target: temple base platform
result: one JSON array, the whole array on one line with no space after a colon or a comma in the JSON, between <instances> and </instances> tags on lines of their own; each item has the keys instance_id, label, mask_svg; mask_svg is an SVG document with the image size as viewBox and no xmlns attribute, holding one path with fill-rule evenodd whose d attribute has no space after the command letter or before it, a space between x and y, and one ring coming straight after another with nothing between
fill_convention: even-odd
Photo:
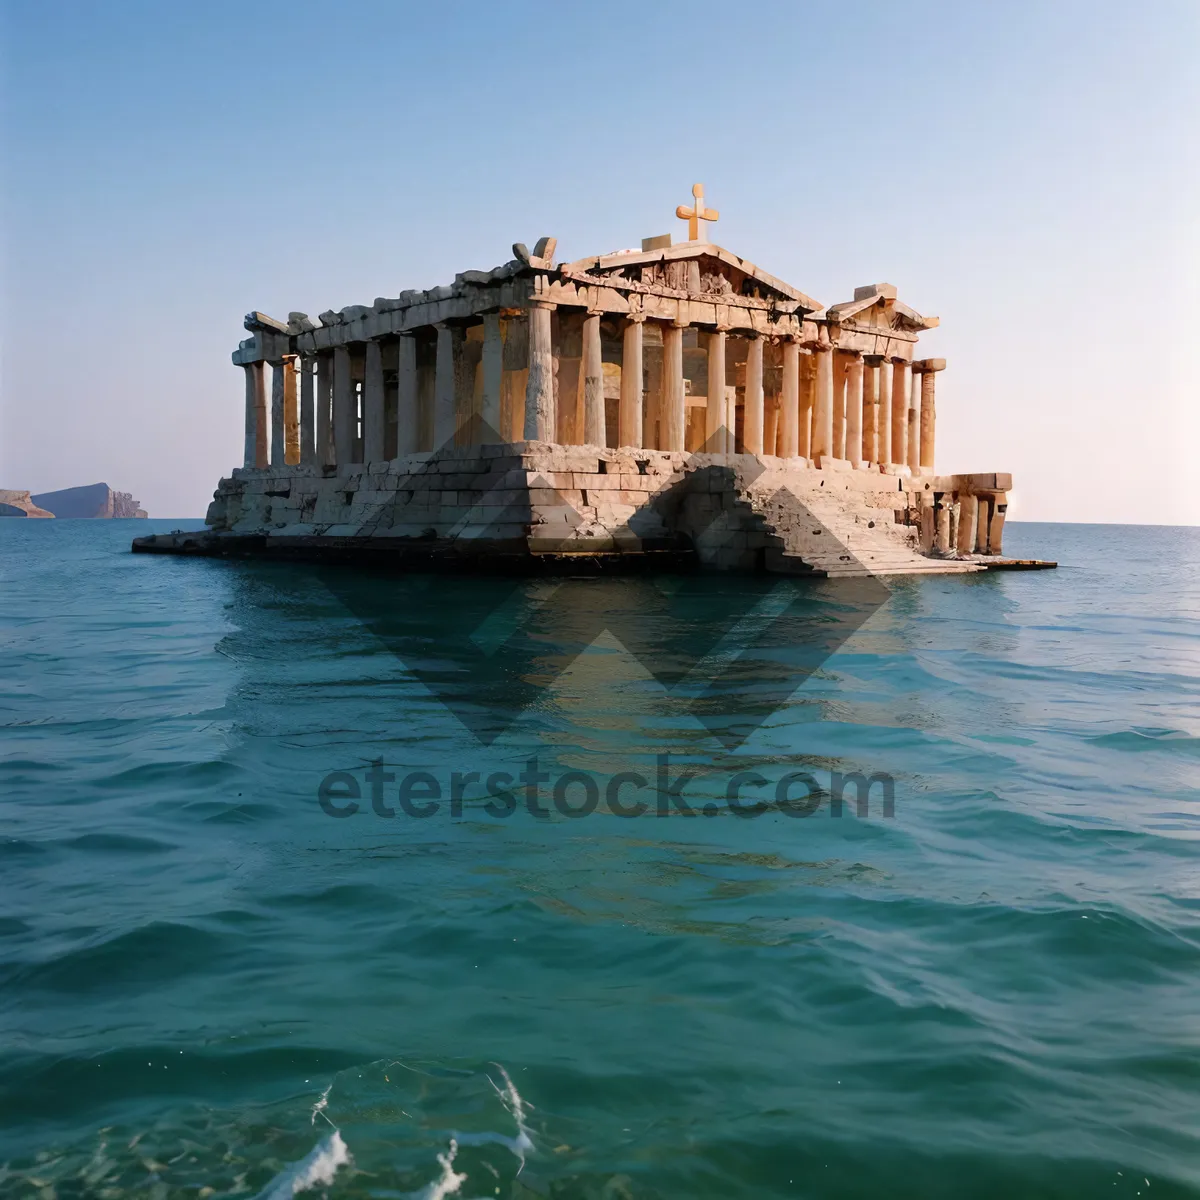
<instances>
[{"instance_id":1,"label":"temple base platform","mask_svg":"<svg viewBox=\"0 0 1200 1200\"><path fill-rule=\"evenodd\" d=\"M641 449L517 442L498 445L456 447L382 462L335 467L299 465L236 469L215 492L203 532L162 534L134 539L134 552L355 564L409 570L600 573L700 568L820 576L936 574L1053 567L1055 563L1004 558L1001 542L1010 478L1004 474L936 475L884 473L870 464L733 454L677 453Z\"/></svg>"}]
</instances>

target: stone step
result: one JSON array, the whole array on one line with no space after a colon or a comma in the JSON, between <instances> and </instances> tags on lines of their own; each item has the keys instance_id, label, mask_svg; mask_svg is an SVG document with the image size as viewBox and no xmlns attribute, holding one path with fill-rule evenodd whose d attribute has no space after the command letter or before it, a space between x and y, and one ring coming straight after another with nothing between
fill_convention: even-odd
<instances>
[{"instance_id":1,"label":"stone step","mask_svg":"<svg viewBox=\"0 0 1200 1200\"><path fill-rule=\"evenodd\" d=\"M969 573L981 569L975 564L954 560L932 559L918 552L912 545L913 529L897 524L889 511L870 502L877 497L855 492L814 490L794 493L831 543L814 549L812 543L815 526L798 520L786 503L775 501L773 492L751 492L746 498L784 545L778 569L818 572L829 577L860 577L882 575Z\"/></svg>"}]
</instances>

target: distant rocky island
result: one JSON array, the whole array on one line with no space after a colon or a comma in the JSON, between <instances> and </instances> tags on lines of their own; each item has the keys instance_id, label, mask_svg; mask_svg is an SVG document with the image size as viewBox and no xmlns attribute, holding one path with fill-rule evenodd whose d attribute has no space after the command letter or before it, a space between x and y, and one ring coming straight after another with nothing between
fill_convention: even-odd
<instances>
[{"instance_id":1,"label":"distant rocky island","mask_svg":"<svg viewBox=\"0 0 1200 1200\"><path fill-rule=\"evenodd\" d=\"M129 493L115 491L106 483L99 483L33 495L28 491L0 489L0 516L47 518L146 518L148 514Z\"/></svg>"}]
</instances>

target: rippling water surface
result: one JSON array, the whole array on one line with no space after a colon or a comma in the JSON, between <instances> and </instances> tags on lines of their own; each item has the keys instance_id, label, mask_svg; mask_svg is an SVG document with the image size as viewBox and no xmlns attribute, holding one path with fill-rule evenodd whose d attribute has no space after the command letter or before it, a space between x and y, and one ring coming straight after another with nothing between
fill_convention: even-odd
<instances>
[{"instance_id":1,"label":"rippling water surface","mask_svg":"<svg viewBox=\"0 0 1200 1200\"><path fill-rule=\"evenodd\" d=\"M3 822L0 845L0 1194L36 1197L371 1197L1178 1196L1200 1193L1200 530L1018 525L1005 532L1009 551L1060 559L1058 572L890 581L888 598L790 697L770 693L781 674L813 666L786 637L735 671L721 702L756 716L744 742L718 741L687 703L684 670L708 645L704 607L724 604L729 584L706 579L667 628L656 605L677 580L576 582L582 601L545 604L545 583L329 576L312 568L130 556L130 536L171 522L0 521ZM724 800L733 775L756 771L768 801L783 775L860 771L894 778L894 815L873 791L868 809L736 816ZM558 814L549 795L564 771L586 771L601 792L623 770L654 780L662 754L696 816L622 818L600 808L582 820ZM452 772L515 775L536 755L549 816L489 814L475 782L451 810ZM339 771L358 781L358 812L339 819L323 812L317 790ZM581 606L659 648L630 655L608 634L559 671L596 632ZM508 689L526 708L480 741L467 726ZM409 801L442 789L439 812L416 820L398 807L400 780L422 770ZM786 597L818 624L839 606L820 583ZM329 808L352 808L345 779L327 785ZM377 758L381 804L377 815L365 773Z\"/></svg>"}]
</instances>

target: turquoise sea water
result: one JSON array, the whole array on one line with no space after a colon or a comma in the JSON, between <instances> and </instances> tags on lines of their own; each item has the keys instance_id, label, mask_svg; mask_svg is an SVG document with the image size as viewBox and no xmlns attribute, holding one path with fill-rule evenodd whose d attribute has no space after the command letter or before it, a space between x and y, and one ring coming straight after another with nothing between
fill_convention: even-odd
<instances>
[{"instance_id":1,"label":"turquoise sea water","mask_svg":"<svg viewBox=\"0 0 1200 1200\"><path fill-rule=\"evenodd\" d=\"M711 645L704 621L726 585L705 581L666 630L654 606L676 580L578 583L583 602L546 603L546 583L339 577L304 567L131 556L130 537L179 522L8 521L0 523L1 582L0 1195L40 1197L370 1196L375 1197L1166 1197L1200 1194L1200 530L1016 525L1005 532L1009 552L1059 559L1059 571L890 581L887 599L790 697L773 694L781 674L815 665L784 636L728 674L724 702L761 722L739 746L719 742L684 701L680 674ZM581 770L603 791L622 770L653 778L665 753L669 778L707 770L684 791L698 815L620 817L600 809L581 820L559 814L543 785L548 817L489 814L475 784L451 811L451 773L518 773L532 755L551 780ZM733 814L724 799L734 773L757 771L767 800L784 774L861 771L894 779L893 815L874 791L867 810ZM635 657L604 635L564 672L579 604L648 636ZM409 799L443 789L441 809L425 819L405 815L388 780L377 816L365 772L376 758L386 774L428 773ZM526 708L487 745L464 726L508 685ZM317 799L322 780L341 771L358 781L358 812L333 818ZM819 625L839 603L813 583L788 599ZM513 655L495 653L516 622L527 635ZM350 807L345 780L327 785L329 807Z\"/></svg>"}]
</instances>

